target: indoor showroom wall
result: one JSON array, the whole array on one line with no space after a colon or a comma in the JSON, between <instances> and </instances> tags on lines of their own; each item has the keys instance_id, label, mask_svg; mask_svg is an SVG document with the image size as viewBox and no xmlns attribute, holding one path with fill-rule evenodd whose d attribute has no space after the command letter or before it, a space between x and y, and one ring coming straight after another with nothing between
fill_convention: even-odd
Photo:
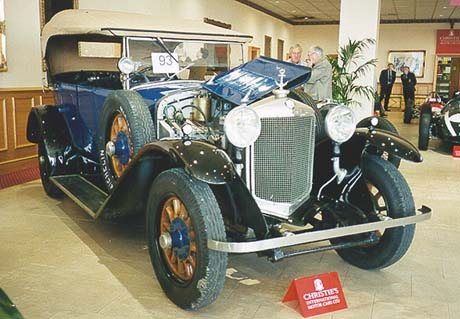
<instances>
[{"instance_id":1,"label":"indoor showroom wall","mask_svg":"<svg viewBox=\"0 0 460 319\"><path fill-rule=\"evenodd\" d=\"M232 24L233 30L253 35L254 39L251 45L260 47L263 55L264 35L272 36L272 55L276 57L277 47L277 38L285 41L285 53L291 44L291 37L293 26L232 0L221 0L217 1L209 0L138 0L134 1L118 0L79 0L79 8L84 9L96 9L122 11L142 13L168 17L180 24L180 19L188 18L201 20L205 17ZM38 0L6 0L5 5L5 10L7 45L8 72L0 73L0 88L32 88L41 87L42 81L40 43L39 41L40 25ZM247 50L245 50L245 58L247 58Z\"/></svg>"},{"instance_id":2,"label":"indoor showroom wall","mask_svg":"<svg viewBox=\"0 0 460 319\"><path fill-rule=\"evenodd\" d=\"M0 72L0 88L34 88L41 87L42 83L41 61L40 48L40 38L39 40L40 28L39 1L33 0L8 0L4 1L5 8L6 34L7 43L6 46L7 54L8 72Z\"/></svg>"},{"instance_id":3,"label":"indoor showroom wall","mask_svg":"<svg viewBox=\"0 0 460 319\"><path fill-rule=\"evenodd\" d=\"M424 77L418 80L422 83L433 83L435 58L436 40L436 30L441 29L448 29L451 27L447 24L384 24L380 26L380 31L377 50L378 54L377 71L386 68L389 50L426 50L425 70ZM313 26L295 26L293 41L299 43L306 49L312 45L318 45L324 48L325 52L329 54L337 53L338 40L339 34L339 25L329 26L315 25Z\"/></svg>"},{"instance_id":4,"label":"indoor showroom wall","mask_svg":"<svg viewBox=\"0 0 460 319\"><path fill-rule=\"evenodd\" d=\"M264 39L265 34L272 37L272 46L271 48L272 56L276 56L277 48L277 39L284 40L285 53L291 44L291 35L293 30L293 26L272 17L233 0L221 0L217 1L213 0L138 0L134 1L118 0L79 0L80 8L87 8L144 13L168 17L176 21L180 24L180 19L194 19L201 20L205 17L231 24L233 30L252 35L254 39L250 45L260 47L263 55Z\"/></svg>"},{"instance_id":5,"label":"indoor showroom wall","mask_svg":"<svg viewBox=\"0 0 460 319\"><path fill-rule=\"evenodd\" d=\"M207 17L232 24L233 29L255 36L252 45L260 47L263 55L263 47L264 35L272 36L272 56L276 55L277 39L283 39L285 43L285 53L291 45L299 42L306 48L310 45L317 44L323 47L327 53L335 53L337 49L338 37L338 25L328 26L291 26L285 23L232 0L221 0L217 1L207 0L139 0L135 1L117 0L108 1L104 0L79 0L80 8L89 8L124 11L147 13L169 17L179 22L179 18L201 19ZM40 26L38 1L34 0L5 0L8 71L0 73L0 88L32 88L40 87L42 83L42 77L40 57L39 30ZM448 24L394 24L380 26L380 40L378 46L378 70L385 67L389 50L419 50L423 49L427 51L425 77L419 81L429 83L433 81L436 36L436 30L449 28Z\"/></svg>"}]
</instances>

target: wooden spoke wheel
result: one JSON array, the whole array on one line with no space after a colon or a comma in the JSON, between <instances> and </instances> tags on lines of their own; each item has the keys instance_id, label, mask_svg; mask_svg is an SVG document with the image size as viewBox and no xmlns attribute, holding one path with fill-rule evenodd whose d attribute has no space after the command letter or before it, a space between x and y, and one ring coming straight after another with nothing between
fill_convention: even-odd
<instances>
[{"instance_id":1,"label":"wooden spoke wheel","mask_svg":"<svg viewBox=\"0 0 460 319\"><path fill-rule=\"evenodd\" d=\"M389 219L394 219L412 216L415 214L415 207L412 195L409 186L394 164L376 155L364 154L362 166L363 178L364 182L361 187L356 187L350 195L353 204L360 208L369 215L371 222ZM375 269L384 268L389 266L401 259L408 249L412 241L415 230L415 225L411 224L403 227L398 227L375 231L380 240L375 244L336 250L343 259L351 264L364 269ZM366 187L369 193L365 195Z\"/></svg>"},{"instance_id":2,"label":"wooden spoke wheel","mask_svg":"<svg viewBox=\"0 0 460 319\"><path fill-rule=\"evenodd\" d=\"M193 310L201 308L211 303L216 299L223 287L226 275L227 253L214 250L208 248L208 240L226 241L226 233L219 205L209 185L196 179L180 168L172 168L161 173L155 178L150 190L147 207L147 233L151 260L157 278L166 294L175 304L184 309Z\"/></svg>"},{"instance_id":3,"label":"wooden spoke wheel","mask_svg":"<svg viewBox=\"0 0 460 319\"><path fill-rule=\"evenodd\" d=\"M375 210L380 220L384 220L387 216L388 218L387 212L388 208L387 207L386 200L382 194L376 186L369 182L367 182L367 187L369 191Z\"/></svg>"},{"instance_id":4,"label":"wooden spoke wheel","mask_svg":"<svg viewBox=\"0 0 460 319\"><path fill-rule=\"evenodd\" d=\"M378 188L371 183L367 181L367 188L368 188L375 211L376 215L378 219L377 221L383 221L389 218L388 214L388 210L386 201L382 194L378 189ZM375 231L375 232L378 237L382 237L385 230L384 229L380 230Z\"/></svg>"},{"instance_id":5,"label":"wooden spoke wheel","mask_svg":"<svg viewBox=\"0 0 460 319\"><path fill-rule=\"evenodd\" d=\"M160 240L164 240L161 244L164 256L169 268L176 277L183 281L189 281L194 275L197 263L197 245L195 239L195 232L192 225L192 220L183 202L176 196L170 196L165 202L161 210L160 227Z\"/></svg>"},{"instance_id":6,"label":"wooden spoke wheel","mask_svg":"<svg viewBox=\"0 0 460 319\"><path fill-rule=\"evenodd\" d=\"M117 113L113 119L110 131L110 140L115 143L121 137L126 140L127 144L128 144L129 158L127 162L122 160L119 156L115 155L111 157L112 166L116 177L120 177L121 175L128 165L133 153L132 141L127 121L122 113Z\"/></svg>"},{"instance_id":7,"label":"wooden spoke wheel","mask_svg":"<svg viewBox=\"0 0 460 319\"><path fill-rule=\"evenodd\" d=\"M152 142L156 139L155 128L151 114L148 106L140 95L136 91L120 90L116 90L108 95L104 103L100 117L99 133L100 137L98 148L99 154L99 160L103 174L103 180L107 190L110 194L114 190L119 178L126 173L129 163L145 144Z\"/></svg>"}]
</instances>

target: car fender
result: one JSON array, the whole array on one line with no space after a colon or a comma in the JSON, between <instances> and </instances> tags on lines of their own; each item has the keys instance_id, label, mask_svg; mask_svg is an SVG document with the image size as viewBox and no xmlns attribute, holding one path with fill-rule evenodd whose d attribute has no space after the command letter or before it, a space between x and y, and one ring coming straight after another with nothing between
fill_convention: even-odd
<instances>
[{"instance_id":1,"label":"car fender","mask_svg":"<svg viewBox=\"0 0 460 319\"><path fill-rule=\"evenodd\" d=\"M49 158L50 164L54 167L53 174L56 175L67 173L71 171L74 166L72 161L75 157L69 132L64 119L57 106L46 105L33 106L29 114L27 124L27 138L30 142L38 144L43 143L46 148Z\"/></svg>"},{"instance_id":2,"label":"car fender","mask_svg":"<svg viewBox=\"0 0 460 319\"><path fill-rule=\"evenodd\" d=\"M167 140L161 140L144 145L130 162L127 167L114 186L110 196L98 214L102 214L104 218L109 218L138 213L144 210L150 187L154 179L162 172L168 169L177 167L182 168L189 174L197 179L210 184L223 184L232 180L236 173L232 163L225 153L214 146L201 141ZM101 161L105 158L101 152ZM103 178L108 178L103 171Z\"/></svg>"},{"instance_id":3,"label":"car fender","mask_svg":"<svg viewBox=\"0 0 460 319\"><path fill-rule=\"evenodd\" d=\"M357 140L363 140L367 143L383 151L409 161L416 162L422 162L422 157L417 147L407 140L393 133L388 131L375 128L357 128L352 139Z\"/></svg>"},{"instance_id":4,"label":"car fender","mask_svg":"<svg viewBox=\"0 0 460 319\"><path fill-rule=\"evenodd\" d=\"M264 217L244 183L238 175L231 160L225 152L211 144L203 141L161 140L145 145L131 161L104 204L96 214L108 219L139 213L145 210L150 187L153 181L162 171L176 167L182 168L193 177L210 185L213 189L219 186L228 185L230 191L228 195L236 205L236 210L244 224L253 229L258 239L264 238L268 231Z\"/></svg>"},{"instance_id":5,"label":"car fender","mask_svg":"<svg viewBox=\"0 0 460 319\"><path fill-rule=\"evenodd\" d=\"M141 166L147 161L152 161L157 166L168 168L175 167L179 167L183 169L192 176L200 180L209 184L224 184L234 179L236 172L231 160L224 151L210 144L203 141L179 140L162 140L150 143L143 146L135 157L131 161L125 172L120 178L117 184L120 184L125 179L129 179L131 174L138 175ZM102 161L105 153L102 149L100 157Z\"/></svg>"}]
</instances>

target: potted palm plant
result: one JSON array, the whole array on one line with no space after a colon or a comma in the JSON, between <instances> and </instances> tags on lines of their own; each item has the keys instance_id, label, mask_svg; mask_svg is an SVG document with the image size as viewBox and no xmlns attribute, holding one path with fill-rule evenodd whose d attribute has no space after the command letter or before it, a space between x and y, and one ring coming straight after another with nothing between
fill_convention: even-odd
<instances>
[{"instance_id":1,"label":"potted palm plant","mask_svg":"<svg viewBox=\"0 0 460 319\"><path fill-rule=\"evenodd\" d=\"M360 101L353 99L358 96L363 96L369 98L370 100L374 98L374 88L369 85L362 85L358 84L357 80L371 70L376 65L377 59L373 59L365 61L364 60L363 50L375 44L375 39L366 38L361 40L349 40L347 44L341 47L337 58L331 57L329 55L329 62L331 63L333 71L332 80L332 90L333 100L338 103L342 103L348 105L360 105Z\"/></svg>"}]
</instances>

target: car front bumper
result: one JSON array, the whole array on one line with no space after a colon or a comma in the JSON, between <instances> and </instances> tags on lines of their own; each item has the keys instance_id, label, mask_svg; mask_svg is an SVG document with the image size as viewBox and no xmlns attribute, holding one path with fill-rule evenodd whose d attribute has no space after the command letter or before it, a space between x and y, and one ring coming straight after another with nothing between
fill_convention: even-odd
<instances>
[{"instance_id":1,"label":"car front bumper","mask_svg":"<svg viewBox=\"0 0 460 319\"><path fill-rule=\"evenodd\" d=\"M285 247L310 243L341 237L359 234L374 231L404 226L424 221L430 219L432 214L430 208L423 206L419 209L420 213L412 216L362 224L323 230L309 232L287 236L248 242L224 242L208 239L208 248L213 250L231 253L249 253L268 250Z\"/></svg>"}]
</instances>

